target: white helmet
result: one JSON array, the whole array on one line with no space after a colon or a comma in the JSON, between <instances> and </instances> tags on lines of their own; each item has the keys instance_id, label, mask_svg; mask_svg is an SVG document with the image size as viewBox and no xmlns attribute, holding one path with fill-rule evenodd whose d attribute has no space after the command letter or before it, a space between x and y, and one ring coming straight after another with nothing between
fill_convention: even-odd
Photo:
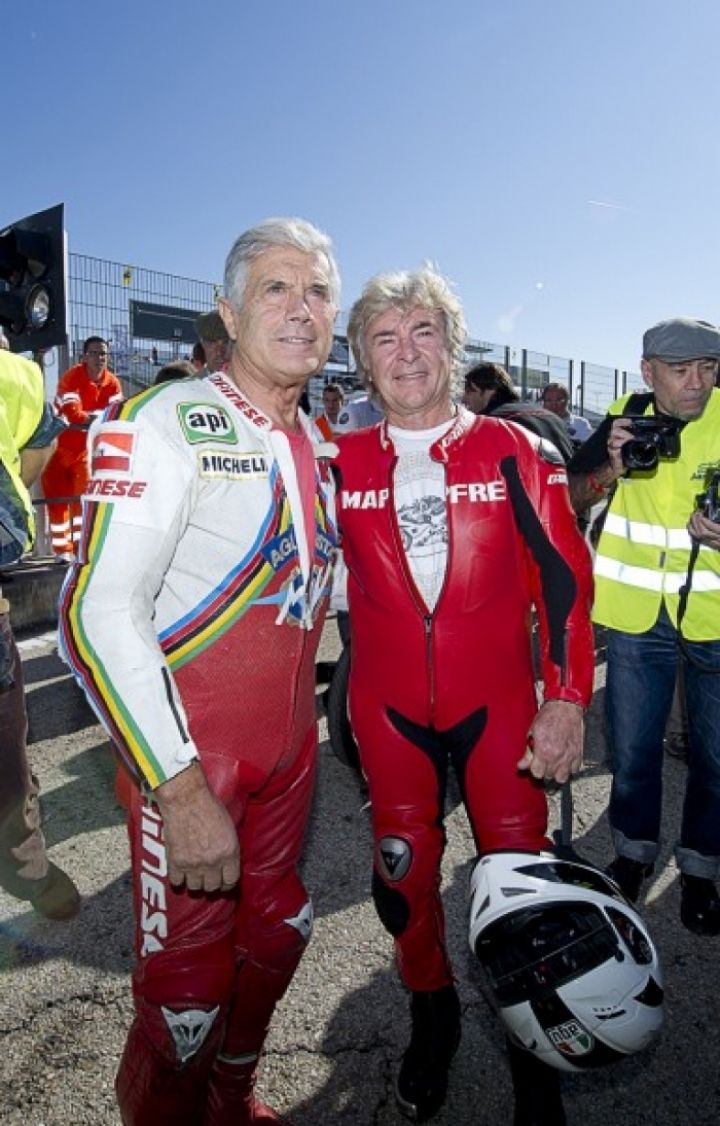
<instances>
[{"instance_id":1,"label":"white helmet","mask_svg":"<svg viewBox=\"0 0 720 1126\"><path fill-rule=\"evenodd\" d=\"M484 967L492 996L512 1040L551 1066L573 1071L604 1065L642 1050L659 1030L663 1019L663 986L657 954L646 927L612 880L591 866L559 859L549 853L498 852L481 857L471 877L470 946Z\"/></svg>"}]
</instances>

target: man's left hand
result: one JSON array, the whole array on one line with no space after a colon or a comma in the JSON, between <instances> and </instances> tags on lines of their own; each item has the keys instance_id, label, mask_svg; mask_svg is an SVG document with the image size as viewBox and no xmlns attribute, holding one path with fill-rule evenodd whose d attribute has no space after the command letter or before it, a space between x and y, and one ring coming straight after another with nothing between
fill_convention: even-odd
<instances>
[{"instance_id":1,"label":"man's left hand","mask_svg":"<svg viewBox=\"0 0 720 1126\"><path fill-rule=\"evenodd\" d=\"M581 707L568 701L550 700L542 705L535 717L528 735L528 748L518 764L519 770L528 770L533 777L542 780L563 783L580 770L582 764L584 732L584 715Z\"/></svg>"},{"instance_id":2,"label":"man's left hand","mask_svg":"<svg viewBox=\"0 0 720 1126\"><path fill-rule=\"evenodd\" d=\"M715 550L720 550L720 524L711 520L698 511L695 511L689 521L687 527L689 534L701 544Z\"/></svg>"}]
</instances>

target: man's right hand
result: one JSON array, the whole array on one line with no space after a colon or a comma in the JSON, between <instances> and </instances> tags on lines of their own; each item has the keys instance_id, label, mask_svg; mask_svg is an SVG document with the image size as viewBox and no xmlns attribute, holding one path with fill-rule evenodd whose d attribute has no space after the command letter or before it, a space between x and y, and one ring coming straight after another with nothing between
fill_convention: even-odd
<instances>
[{"instance_id":1,"label":"man's right hand","mask_svg":"<svg viewBox=\"0 0 720 1126\"><path fill-rule=\"evenodd\" d=\"M622 447L633 438L631 419L619 415L613 422L608 439L608 456L615 478L622 476L626 471L622 456Z\"/></svg>"},{"instance_id":2,"label":"man's right hand","mask_svg":"<svg viewBox=\"0 0 720 1126\"><path fill-rule=\"evenodd\" d=\"M568 472L568 482L571 504L577 514L582 514L609 494L615 481L626 473L622 455L622 447L633 438L630 419L619 415L612 422L607 439L607 459L589 472L582 470ZM598 452L603 448L601 443Z\"/></svg>"},{"instance_id":3,"label":"man's right hand","mask_svg":"<svg viewBox=\"0 0 720 1126\"><path fill-rule=\"evenodd\" d=\"M179 888L184 882L188 890L209 892L228 891L238 883L240 869L239 844L236 828L226 808L209 789L201 766L197 762L156 789L155 797L163 818L165 841L167 849L169 878L172 885Z\"/></svg>"}]
</instances>

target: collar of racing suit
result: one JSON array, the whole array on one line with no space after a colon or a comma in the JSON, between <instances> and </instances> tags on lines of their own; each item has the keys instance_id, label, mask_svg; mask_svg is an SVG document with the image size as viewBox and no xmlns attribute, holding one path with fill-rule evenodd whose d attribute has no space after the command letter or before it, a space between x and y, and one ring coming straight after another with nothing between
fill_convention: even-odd
<instances>
[{"instance_id":1,"label":"collar of racing suit","mask_svg":"<svg viewBox=\"0 0 720 1126\"><path fill-rule=\"evenodd\" d=\"M430 456L436 461L447 462L451 448L461 441L472 427L478 416L463 405L459 403L453 423L448 431L430 447ZM378 426L380 442L383 449L392 451L394 447L388 431L388 422L385 418Z\"/></svg>"}]
</instances>

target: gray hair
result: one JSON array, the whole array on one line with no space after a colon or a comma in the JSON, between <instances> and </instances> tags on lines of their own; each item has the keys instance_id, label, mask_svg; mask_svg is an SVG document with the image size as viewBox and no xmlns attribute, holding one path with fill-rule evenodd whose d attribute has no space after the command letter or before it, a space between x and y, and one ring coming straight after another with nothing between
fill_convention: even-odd
<instances>
[{"instance_id":1,"label":"gray hair","mask_svg":"<svg viewBox=\"0 0 720 1126\"><path fill-rule=\"evenodd\" d=\"M237 238L226 260L224 278L225 297L238 309L242 303L251 262L273 247L289 246L309 254L321 254L327 261L331 300L336 306L339 302L340 288L340 275L329 236L305 220L298 218L270 218L247 230Z\"/></svg>"},{"instance_id":2,"label":"gray hair","mask_svg":"<svg viewBox=\"0 0 720 1126\"><path fill-rule=\"evenodd\" d=\"M376 275L365 286L360 297L353 306L350 313L347 332L359 373L367 387L371 383L365 344L368 327L374 318L393 307L408 311L418 307L439 311L442 320L446 344L452 360L454 371L462 363L467 332L462 306L446 278L427 265L417 272L404 271Z\"/></svg>"}]
</instances>

